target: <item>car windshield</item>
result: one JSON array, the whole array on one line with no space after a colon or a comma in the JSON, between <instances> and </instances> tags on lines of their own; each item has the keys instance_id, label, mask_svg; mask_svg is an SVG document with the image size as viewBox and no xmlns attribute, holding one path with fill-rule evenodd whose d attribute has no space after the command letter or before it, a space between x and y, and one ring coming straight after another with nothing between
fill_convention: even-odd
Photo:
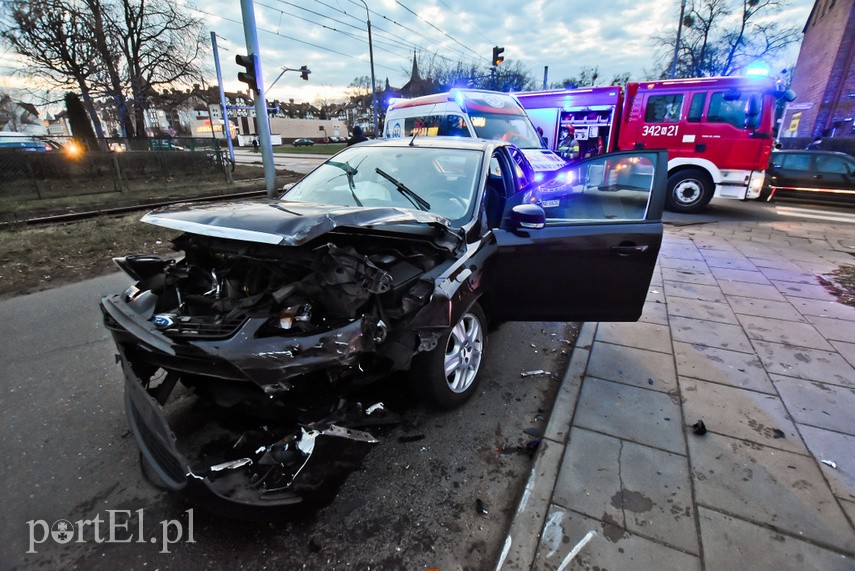
<instances>
[{"instance_id":1,"label":"car windshield","mask_svg":"<svg viewBox=\"0 0 855 571\"><path fill-rule=\"evenodd\" d=\"M391 147L371 145L349 148L328 160L280 197L284 200L343 206L368 207L395 207L426 211L448 218L453 225L460 226L471 217L483 153L477 150L409 147Z\"/></svg>"},{"instance_id":2,"label":"car windshield","mask_svg":"<svg viewBox=\"0 0 855 571\"><path fill-rule=\"evenodd\" d=\"M526 115L505 114L469 111L470 117L477 136L486 139L499 139L507 141L521 148L541 148L543 144Z\"/></svg>"}]
</instances>

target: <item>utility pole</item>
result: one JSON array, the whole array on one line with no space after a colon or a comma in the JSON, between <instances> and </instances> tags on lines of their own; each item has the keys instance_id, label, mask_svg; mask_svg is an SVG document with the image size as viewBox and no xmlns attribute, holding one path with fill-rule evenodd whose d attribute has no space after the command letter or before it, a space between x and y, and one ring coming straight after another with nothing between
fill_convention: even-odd
<instances>
[{"instance_id":1,"label":"utility pole","mask_svg":"<svg viewBox=\"0 0 855 571\"><path fill-rule=\"evenodd\" d=\"M681 6L677 32L673 56L672 64L670 72L670 78L673 79L676 77L676 70L679 53L679 49L681 40L681 33L683 24L686 0L681 0Z\"/></svg>"},{"instance_id":2,"label":"utility pole","mask_svg":"<svg viewBox=\"0 0 855 571\"><path fill-rule=\"evenodd\" d=\"M370 61L372 90L372 109L374 133L375 138L379 137L378 115L376 94L375 75L374 66L373 49L372 34L369 10L365 0L360 0L365 7L366 11Z\"/></svg>"},{"instance_id":3,"label":"utility pole","mask_svg":"<svg viewBox=\"0 0 855 571\"><path fill-rule=\"evenodd\" d=\"M545 90L547 89L548 81L548 66L544 66L543 83L542 89Z\"/></svg>"},{"instance_id":4,"label":"utility pole","mask_svg":"<svg viewBox=\"0 0 855 571\"><path fill-rule=\"evenodd\" d=\"M246 47L250 58L254 60L255 80L255 103L256 121L264 171L267 196L272 199L276 195L275 180L275 168L271 142L269 121L267 111L262 69L260 59L253 0L240 0Z\"/></svg>"},{"instance_id":5,"label":"utility pole","mask_svg":"<svg viewBox=\"0 0 855 571\"><path fill-rule=\"evenodd\" d=\"M233 145L231 135L231 125L228 116L219 57L216 32L211 31L212 46L218 83L221 112L223 119L224 136L227 142L227 146L232 167L233 168L235 164L235 159ZM228 169L226 174L228 182L233 182L231 169ZM212 124L212 135L213 133L213 122Z\"/></svg>"}]
</instances>

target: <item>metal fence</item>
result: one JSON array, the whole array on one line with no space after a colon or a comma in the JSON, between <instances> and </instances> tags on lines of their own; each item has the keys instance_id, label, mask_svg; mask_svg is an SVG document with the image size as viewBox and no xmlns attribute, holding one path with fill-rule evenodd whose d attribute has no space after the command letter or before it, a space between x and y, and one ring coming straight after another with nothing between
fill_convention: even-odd
<instances>
[{"instance_id":1,"label":"metal fence","mask_svg":"<svg viewBox=\"0 0 855 571\"><path fill-rule=\"evenodd\" d=\"M211 139L171 138L138 140L108 139L90 145L102 150L90 150L80 145L74 146L61 141L54 148L41 152L0 148L0 213L20 209L22 201L43 202L62 198L71 199L78 196L108 193L122 193L127 198L162 195L173 189L180 193L191 194L197 189L214 186L223 188L231 181L232 169L227 152Z\"/></svg>"}]
</instances>

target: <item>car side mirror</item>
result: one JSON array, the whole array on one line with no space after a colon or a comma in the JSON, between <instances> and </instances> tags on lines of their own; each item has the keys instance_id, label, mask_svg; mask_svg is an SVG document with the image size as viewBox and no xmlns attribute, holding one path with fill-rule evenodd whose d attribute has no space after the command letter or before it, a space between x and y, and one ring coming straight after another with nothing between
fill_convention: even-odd
<instances>
[{"instance_id":1,"label":"car side mirror","mask_svg":"<svg viewBox=\"0 0 855 571\"><path fill-rule=\"evenodd\" d=\"M545 212L539 205L533 204L521 204L513 207L510 213L510 220L512 229L539 229L545 227Z\"/></svg>"}]
</instances>

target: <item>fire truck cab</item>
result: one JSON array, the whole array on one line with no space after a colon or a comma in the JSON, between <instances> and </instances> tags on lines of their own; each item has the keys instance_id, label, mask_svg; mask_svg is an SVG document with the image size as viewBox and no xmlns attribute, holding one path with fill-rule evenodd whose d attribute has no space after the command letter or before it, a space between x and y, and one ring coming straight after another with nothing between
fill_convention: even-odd
<instances>
[{"instance_id":1,"label":"fire truck cab","mask_svg":"<svg viewBox=\"0 0 855 571\"><path fill-rule=\"evenodd\" d=\"M760 194L773 143L775 97L795 98L792 92L777 91L773 81L765 78L720 77L628 83L625 89L619 86L520 93L516 95L536 126L542 128L547 136L549 148L556 148L564 127L572 125L581 150L581 158L608 151L642 149L667 149L669 158L667 208L672 211L692 213L701 211L713 197L744 199L757 198Z\"/></svg>"}]
</instances>

